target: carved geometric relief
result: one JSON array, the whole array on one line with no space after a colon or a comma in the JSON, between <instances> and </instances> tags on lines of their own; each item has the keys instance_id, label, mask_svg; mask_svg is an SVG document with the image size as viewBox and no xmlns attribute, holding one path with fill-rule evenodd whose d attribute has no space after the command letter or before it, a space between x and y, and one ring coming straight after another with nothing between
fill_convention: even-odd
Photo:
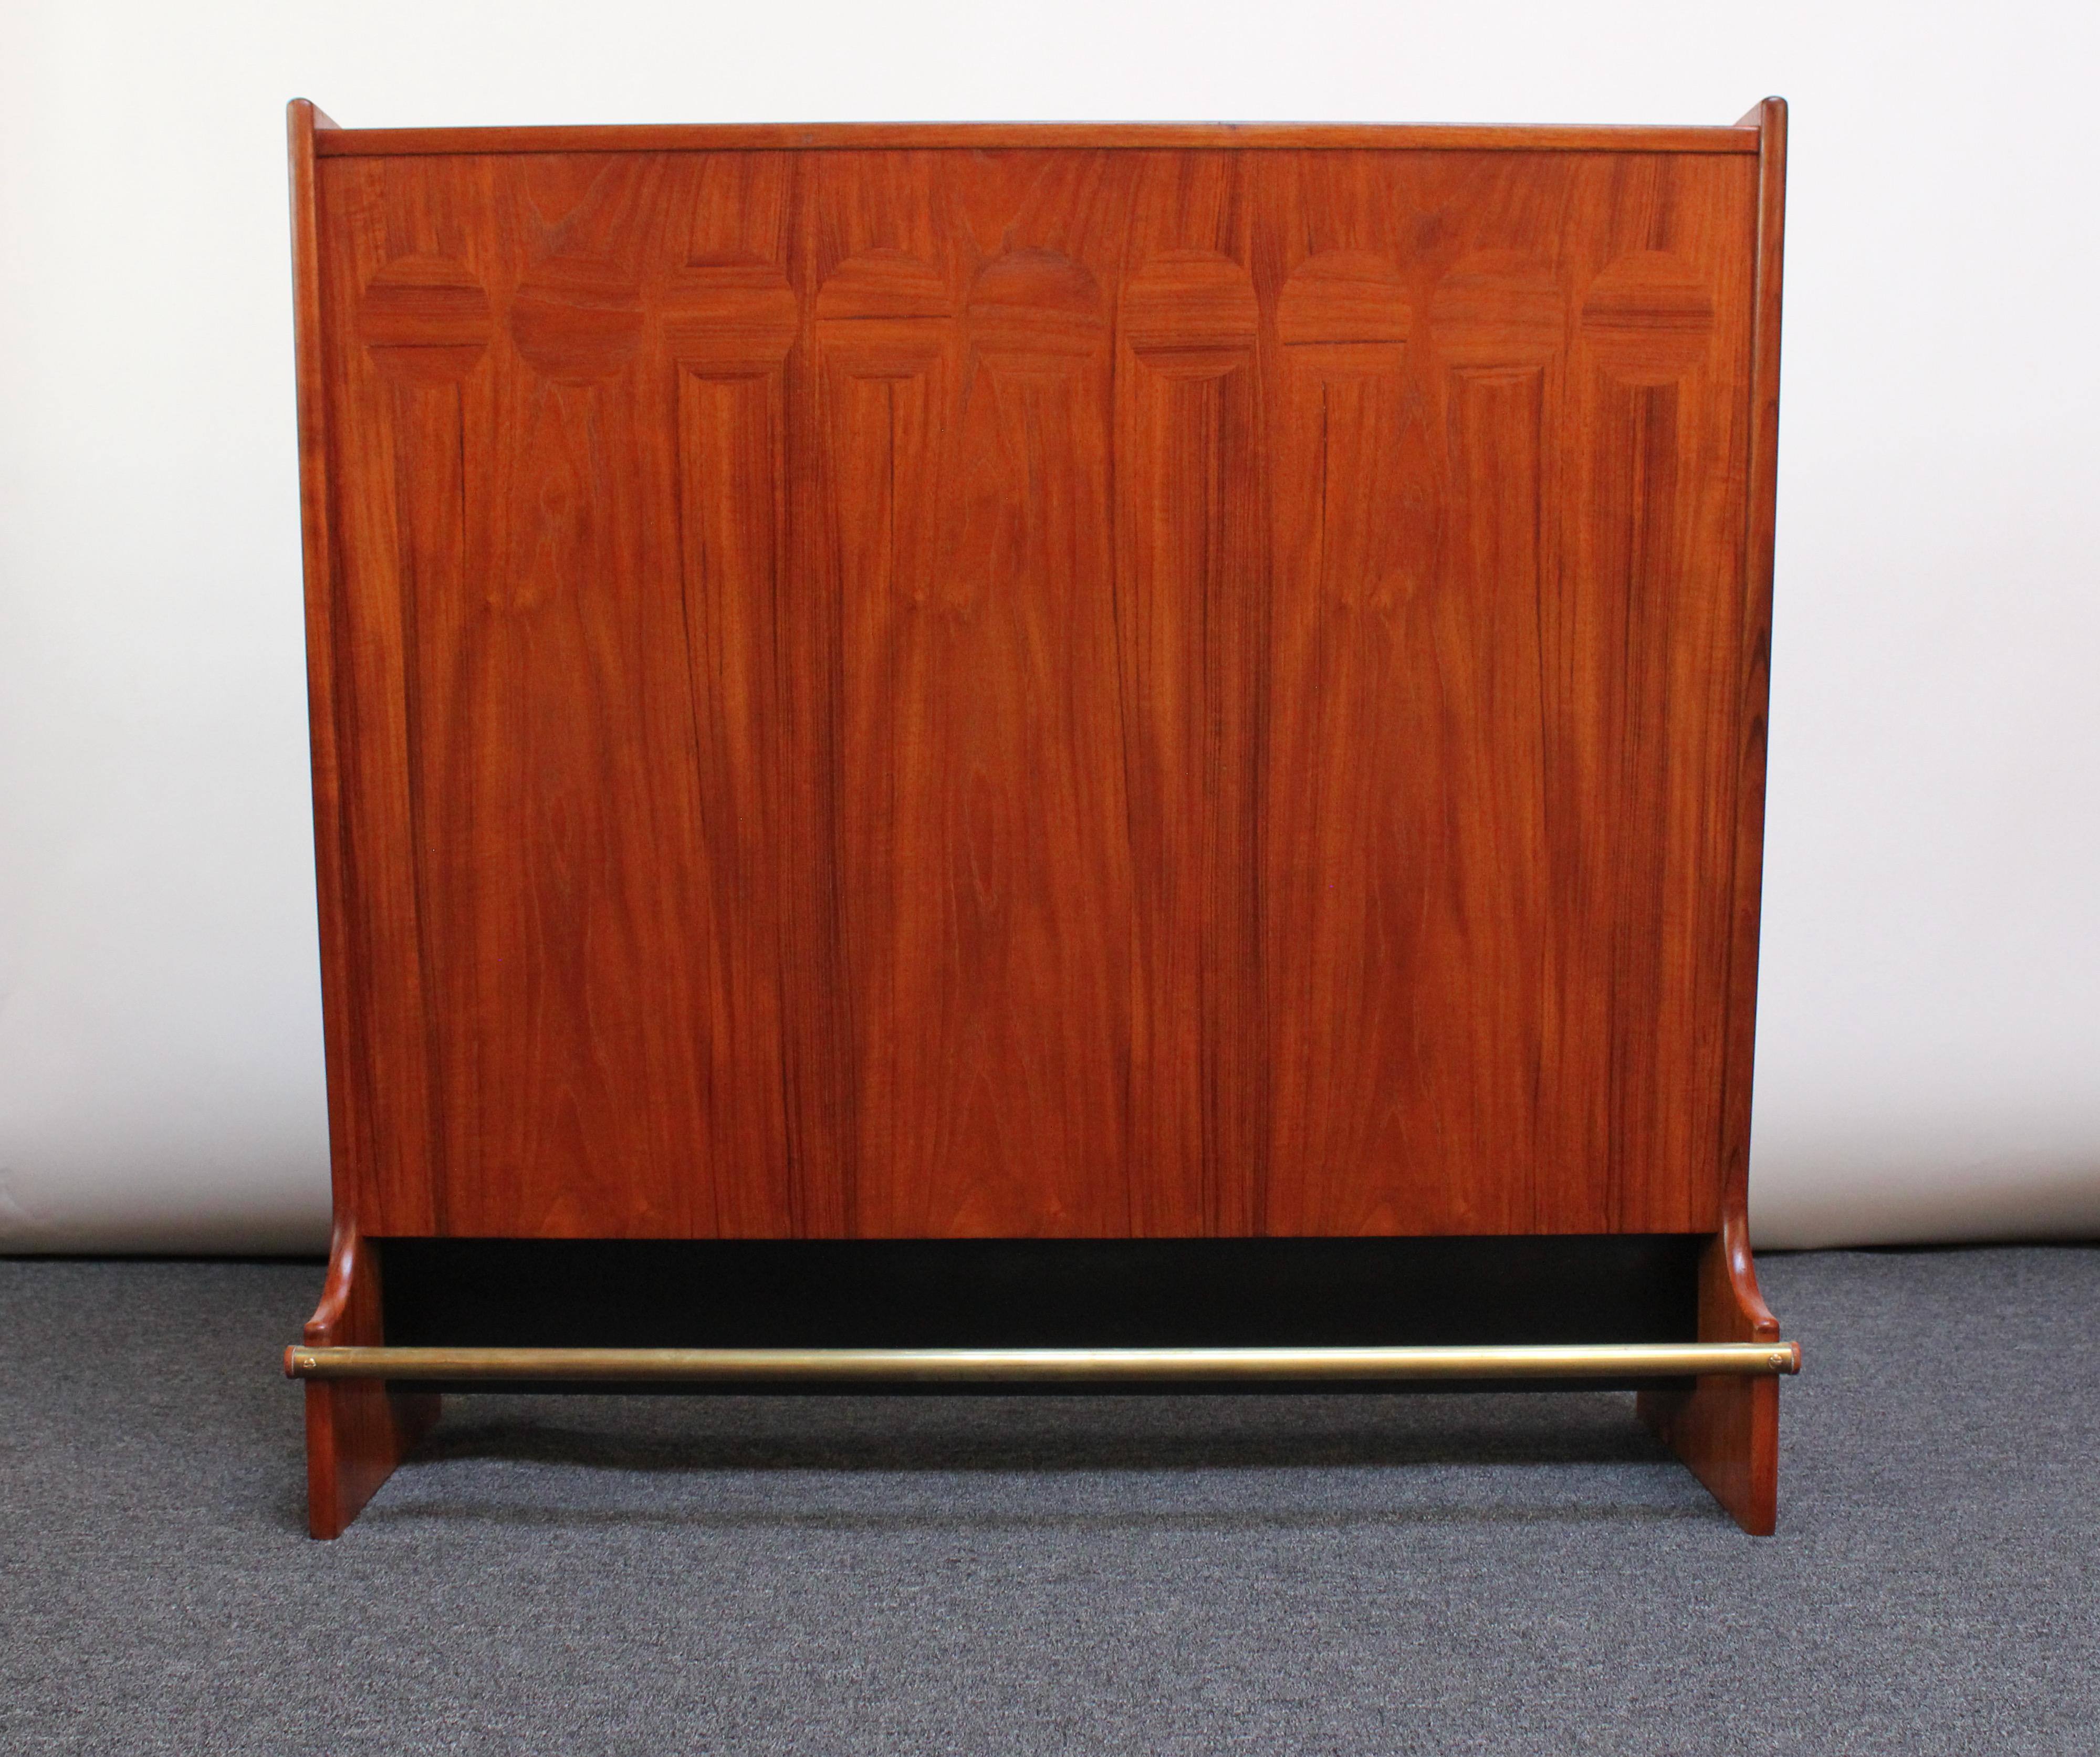
<instances>
[{"instance_id":1,"label":"carved geometric relief","mask_svg":"<svg viewBox=\"0 0 2100 1757\"><path fill-rule=\"evenodd\" d=\"M1401 396L1399 382L1412 318L1398 269L1388 260L1365 254L1333 251L1314 256L1287 277L1277 302L1277 329L1283 343L1290 410L1277 440L1292 454L1284 470L1291 490L1283 503L1311 518L1302 532L1287 523L1281 534L1290 562L1298 563L1311 545L1309 583L1315 595L1355 604L1390 588L1408 558L1396 550L1391 500L1395 484Z\"/></svg>"},{"instance_id":2,"label":"carved geometric relief","mask_svg":"<svg viewBox=\"0 0 2100 1757\"><path fill-rule=\"evenodd\" d=\"M1568 978L1564 945L1571 893L1558 885L1552 837L1574 821L1553 808L1555 750L1568 722L1555 603L1560 542L1551 516L1568 313L1565 290L1545 264L1519 253L1497 250L1465 256L1440 279L1432 302L1445 488L1437 585L1431 620L1443 703L1440 782L1453 828L1440 848L1433 885L1445 909L1442 1001L1465 1028L1440 1035L1438 1076L1451 1113L1469 1121L1468 1154L1477 1164L1500 1167L1498 1211L1464 1216L1470 1223L1523 1229L1533 1224L1538 1164L1549 1160L1560 1180L1579 1178L1582 1163L1572 1144L1551 1133L1564 1073L1555 1023L1555 986Z\"/></svg>"},{"instance_id":3,"label":"carved geometric relief","mask_svg":"<svg viewBox=\"0 0 2100 1757\"><path fill-rule=\"evenodd\" d=\"M900 251L877 250L848 259L819 288L817 302L817 335L832 499L849 606L873 605L894 589L920 596L932 583L933 457L943 436L943 408L929 377L936 361L954 343L949 322L954 306L944 280L931 265Z\"/></svg>"},{"instance_id":4,"label":"carved geometric relief","mask_svg":"<svg viewBox=\"0 0 2100 1757\"><path fill-rule=\"evenodd\" d=\"M389 262L366 285L358 307L358 333L382 380L392 492L390 523L395 549L393 609L399 642L402 755L408 828L417 865L444 828L435 804L443 799L444 753L422 708L421 682L426 664L444 648L467 590L469 575L466 482L464 471L465 383L485 355L492 329L488 298L472 272L456 260L416 255ZM444 1079L443 1058L426 1041L421 1075L428 1082L432 1189L439 1219L451 1218L446 1177L458 1121ZM449 1001L442 957L433 958L426 943L417 947L417 975L427 1006L441 1007ZM416 884L418 915L428 899L429 886ZM418 920L418 935L427 938L430 925Z\"/></svg>"},{"instance_id":5,"label":"carved geometric relief","mask_svg":"<svg viewBox=\"0 0 2100 1757\"><path fill-rule=\"evenodd\" d=\"M1499 250L1476 252L1462 258L1440 279L1432 301L1431 319L1440 355L1448 360L1489 368L1541 364L1564 347L1568 331L1568 302L1563 289L1547 266L1522 252Z\"/></svg>"},{"instance_id":6,"label":"carved geometric relief","mask_svg":"<svg viewBox=\"0 0 2100 1757\"><path fill-rule=\"evenodd\" d=\"M1397 371L1412 320L1400 270L1389 259L1368 253L1335 250L1316 254L1292 271L1278 298L1277 318L1279 337L1287 348L1321 351L1316 368L1325 376Z\"/></svg>"},{"instance_id":7,"label":"carved geometric relief","mask_svg":"<svg viewBox=\"0 0 2100 1757\"><path fill-rule=\"evenodd\" d=\"M1154 1097L1133 1116L1136 1230L1242 1234L1254 1229L1268 1146L1260 995L1260 884L1247 851L1260 845L1259 726L1268 616L1256 293L1246 267L1219 252L1176 249L1151 254L1123 287L1118 324L1129 363L1118 366L1115 439L1123 655L1136 925L1137 990L1145 1012L1136 1078Z\"/></svg>"},{"instance_id":8,"label":"carved geometric relief","mask_svg":"<svg viewBox=\"0 0 2100 1757\"><path fill-rule=\"evenodd\" d=\"M965 311L972 346L978 353L999 356L1004 369L1019 369L1033 360L1057 370L1096 355L1107 342L1107 325L1099 286L1085 267L1052 251L1031 249L1004 254L980 269L970 288Z\"/></svg>"},{"instance_id":9,"label":"carved geometric relief","mask_svg":"<svg viewBox=\"0 0 2100 1757\"><path fill-rule=\"evenodd\" d=\"M465 484L462 475L462 382L484 355L492 331L488 296L469 270L455 260L419 255L386 263L365 287L359 307L359 332L375 367L390 385L395 527L404 635L412 654L419 617L443 615L465 589Z\"/></svg>"},{"instance_id":10,"label":"carved geometric relief","mask_svg":"<svg viewBox=\"0 0 2100 1757\"><path fill-rule=\"evenodd\" d=\"M425 1022L380 1071L404 1115L424 1057L448 1225L743 1234L1572 1230L1669 1222L1681 1163L1711 1146L1703 1026L1720 916L1702 885L1728 861L1740 608L1718 610L1740 529L1746 245L1670 195L1680 172L1588 157L1035 152L726 151L330 160L328 347L339 457L338 689L371 718L344 762L367 897L389 912L386 1008ZM380 891L387 813L421 851L410 897ZM1610 259L1611 240L1671 243Z\"/></svg>"},{"instance_id":11,"label":"carved geometric relief","mask_svg":"<svg viewBox=\"0 0 2100 1757\"><path fill-rule=\"evenodd\" d=\"M701 1005L690 1028L706 1071L712 1225L723 1237L774 1236L795 1224L785 1066L788 1027L782 971L784 932L781 766L789 741L779 673L789 594L787 363L800 329L800 302L775 258L783 245L785 164L779 154L698 155L683 196L684 252L655 289L660 354L673 378L671 435L677 495L675 579L689 693L698 869L689 927L702 957Z\"/></svg>"},{"instance_id":12,"label":"carved geometric relief","mask_svg":"<svg viewBox=\"0 0 2100 1757\"><path fill-rule=\"evenodd\" d=\"M948 1119L935 1102L952 1039L938 1027L897 1035L878 1022L908 1016L928 1026L946 1015L942 893L928 876L944 867L944 776L955 756L942 714L940 594L951 585L939 563L942 460L955 441L952 371L960 340L946 277L920 256L881 248L842 261L818 289L816 308L817 392L825 545L834 573L821 600L836 663L836 855L845 877L836 908L852 1010L850 1228L877 1235L910 1233L921 1219L915 1207L938 1182Z\"/></svg>"},{"instance_id":13,"label":"carved geometric relief","mask_svg":"<svg viewBox=\"0 0 2100 1757\"><path fill-rule=\"evenodd\" d=\"M642 331L639 235L655 174L646 165L610 166L582 157L555 163L525 157L492 169L479 190L498 216L481 228L492 285L517 287L496 313L516 351L467 380L451 433L417 440L413 495L450 494L449 524L408 524L419 553L403 603L414 625L408 706L420 781L415 802L419 881L426 901L433 1051L443 1107L448 1223L469 1232L511 1222L551 1235L707 1228L705 1108L691 1028L703 961L685 933L696 887L678 605L660 589L652 517L660 402L622 372L638 355ZM509 1053L489 1055L486 1032L453 1021L505 1020Z\"/></svg>"},{"instance_id":14,"label":"carved geometric relief","mask_svg":"<svg viewBox=\"0 0 2100 1757\"><path fill-rule=\"evenodd\" d=\"M787 412L783 364L796 334L796 299L777 269L708 268L681 280L663 322L666 348L675 377L677 579L690 691L699 869L690 925L703 957L704 1010L690 1025L707 1067L712 1228L722 1237L764 1236L779 1230L792 1214L783 1062L785 1024L780 983L783 815L777 779L784 734L777 678L786 569Z\"/></svg>"},{"instance_id":15,"label":"carved geometric relief","mask_svg":"<svg viewBox=\"0 0 2100 1757\"><path fill-rule=\"evenodd\" d=\"M558 383L580 385L602 380L620 369L638 351L642 334L642 265L650 241L658 234L666 161L655 157L583 155L522 162L517 175L540 210L536 224L518 216L532 241L532 257L514 295L507 315L512 338L520 354L544 377Z\"/></svg>"},{"instance_id":16,"label":"carved geometric relief","mask_svg":"<svg viewBox=\"0 0 2100 1757\"><path fill-rule=\"evenodd\" d=\"M1671 254L1650 250L1622 257L1592 280L1582 301L1581 331L1586 347L1627 383L1662 383L1674 380L1705 360L1715 324L1712 293L1694 268Z\"/></svg>"},{"instance_id":17,"label":"carved geometric relief","mask_svg":"<svg viewBox=\"0 0 2100 1757\"><path fill-rule=\"evenodd\" d=\"M668 292L661 317L666 350L673 358L693 367L717 366L726 370L778 364L787 357L799 328L799 301L779 269L768 264L712 269L681 277Z\"/></svg>"},{"instance_id":18,"label":"carved geometric relief","mask_svg":"<svg viewBox=\"0 0 2100 1757\"><path fill-rule=\"evenodd\" d=\"M954 304L944 276L936 266L900 249L879 248L855 254L837 264L819 289L816 314L819 322L940 317L951 314Z\"/></svg>"},{"instance_id":19,"label":"carved geometric relief","mask_svg":"<svg viewBox=\"0 0 2100 1757\"><path fill-rule=\"evenodd\" d=\"M640 289L633 270L612 263L566 257L539 262L511 301L509 317L511 336L520 354L543 376L557 382L577 385L591 383L618 370L638 351L643 326Z\"/></svg>"},{"instance_id":20,"label":"carved geometric relief","mask_svg":"<svg viewBox=\"0 0 2100 1757\"><path fill-rule=\"evenodd\" d=\"M1215 377L1248 364L1258 326L1259 309L1251 278L1244 267L1226 256L1210 251L1174 250L1154 254L1125 285L1120 307L1122 334L1137 356L1155 372L1176 377Z\"/></svg>"},{"instance_id":21,"label":"carved geometric relief","mask_svg":"<svg viewBox=\"0 0 2100 1757\"><path fill-rule=\"evenodd\" d=\"M1582 367L1581 545L1568 592L1569 616L1590 633L1573 667L1589 748L1572 807L1595 837L1578 879L1612 926L1592 980L1610 1007L1589 1025L1609 1065L1591 1124L1609 1169L1600 1224L1617 1225L1628 1212L1663 1217L1689 1199L1684 1167L1710 1150L1715 1120L1706 1080L1657 1082L1646 1039L1652 1018L1677 1013L1716 966L1722 920L1701 881L1705 792L1690 779L1709 773L1714 713L1700 707L1716 632L1714 582L1688 576L1698 510L1703 397L1698 387L1715 328L1713 296L1690 264L1652 250L1616 261L1586 289L1578 329ZM1693 1042L1681 1058L1701 1063L1713 1046Z\"/></svg>"},{"instance_id":22,"label":"carved geometric relief","mask_svg":"<svg viewBox=\"0 0 2100 1757\"><path fill-rule=\"evenodd\" d=\"M709 279L723 279L751 266L774 266L785 260L792 174L789 155L779 152L731 151L692 155L683 162L690 174L676 224L686 243L682 258L686 267L703 271Z\"/></svg>"},{"instance_id":23,"label":"carved geometric relief","mask_svg":"<svg viewBox=\"0 0 2100 1757\"><path fill-rule=\"evenodd\" d=\"M1411 1218L1405 1113L1416 1041L1409 945L1423 910L1403 828L1418 812L1409 778L1427 753L1410 710L1409 612L1420 572L1421 486L1404 457L1409 421L1403 374L1412 316L1398 267L1377 254L1335 250L1313 255L1287 276L1277 301L1284 406L1271 431L1275 513L1264 753L1268 777L1263 818L1273 1155L1291 1171L1267 1190L1259 1229L1286 1234L1322 1223L1403 1230Z\"/></svg>"},{"instance_id":24,"label":"carved geometric relief","mask_svg":"<svg viewBox=\"0 0 2100 1757\"><path fill-rule=\"evenodd\" d=\"M1110 328L1101 287L1083 264L1039 247L1008 251L977 271L964 307L967 354L959 444L952 452L939 590L928 626L928 732L944 754L935 788L940 829L923 865L951 964L939 1006L938 1130L952 1150L931 1170L928 1216L964 1234L995 1236L1127 1228L1118 1174L1125 1156L1129 997L1127 816L1122 781L1108 465Z\"/></svg>"},{"instance_id":25,"label":"carved geometric relief","mask_svg":"<svg viewBox=\"0 0 2100 1757\"><path fill-rule=\"evenodd\" d=\"M492 329L488 294L470 269L457 261L432 256L411 256L388 262L367 285L360 305L358 333L380 373L408 385L435 386L456 382L470 372L485 352Z\"/></svg>"},{"instance_id":26,"label":"carved geometric relief","mask_svg":"<svg viewBox=\"0 0 2100 1757\"><path fill-rule=\"evenodd\" d=\"M1061 169L1061 155L1026 151L973 154L966 175L955 179L955 195L972 241L982 255L992 258L1014 249L1014 223L1044 184Z\"/></svg>"}]
</instances>

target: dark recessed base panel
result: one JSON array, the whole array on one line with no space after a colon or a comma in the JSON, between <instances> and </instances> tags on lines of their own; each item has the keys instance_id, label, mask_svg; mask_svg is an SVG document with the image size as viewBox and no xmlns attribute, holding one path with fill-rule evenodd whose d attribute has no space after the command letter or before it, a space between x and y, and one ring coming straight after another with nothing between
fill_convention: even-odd
<instances>
[{"instance_id":1,"label":"dark recessed base panel","mask_svg":"<svg viewBox=\"0 0 2100 1757\"><path fill-rule=\"evenodd\" d=\"M1102 1241L589 1241L395 1239L382 1241L386 1336L390 1344L565 1347L1123 1347L1664 1342L1696 1340L1698 1236L1661 1234L1565 1237ZM752 1391L768 1385L516 1386L482 1381L433 1389ZM1016 1391L1019 1386L978 1384L908 1390ZM862 1384L828 1388L866 1394L877 1388Z\"/></svg>"}]
</instances>

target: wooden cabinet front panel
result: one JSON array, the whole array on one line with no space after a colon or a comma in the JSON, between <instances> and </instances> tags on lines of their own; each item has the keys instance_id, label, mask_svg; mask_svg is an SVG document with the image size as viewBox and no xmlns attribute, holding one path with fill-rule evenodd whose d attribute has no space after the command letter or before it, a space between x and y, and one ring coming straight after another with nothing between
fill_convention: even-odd
<instances>
[{"instance_id":1,"label":"wooden cabinet front panel","mask_svg":"<svg viewBox=\"0 0 2100 1757\"><path fill-rule=\"evenodd\" d=\"M1723 1037L1738 793L1755 157L1736 152L1074 148L332 156L316 167L330 550L325 622L346 949L329 973L342 1151L364 1232L562 1236L1143 1236L1708 1229L1718 1224Z\"/></svg>"}]
</instances>

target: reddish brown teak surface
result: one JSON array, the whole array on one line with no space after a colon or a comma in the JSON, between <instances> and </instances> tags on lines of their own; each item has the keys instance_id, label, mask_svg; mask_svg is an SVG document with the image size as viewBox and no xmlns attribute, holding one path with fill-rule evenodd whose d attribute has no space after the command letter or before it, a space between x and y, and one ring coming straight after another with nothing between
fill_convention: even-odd
<instances>
[{"instance_id":1,"label":"reddish brown teak surface","mask_svg":"<svg viewBox=\"0 0 2100 1757\"><path fill-rule=\"evenodd\" d=\"M690 129L351 132L293 106L318 837L338 1208L365 1236L932 1238L1703 1232L1741 1211L1754 987L1785 109L1775 103L1728 130Z\"/></svg>"}]
</instances>

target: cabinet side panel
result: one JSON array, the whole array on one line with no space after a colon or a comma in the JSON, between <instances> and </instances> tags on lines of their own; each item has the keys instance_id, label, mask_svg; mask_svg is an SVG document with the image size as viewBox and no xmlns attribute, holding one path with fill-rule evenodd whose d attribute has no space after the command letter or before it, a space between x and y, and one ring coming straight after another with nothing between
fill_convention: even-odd
<instances>
[{"instance_id":1,"label":"cabinet side panel","mask_svg":"<svg viewBox=\"0 0 2100 1757\"><path fill-rule=\"evenodd\" d=\"M1748 448L1748 505L1745 517L1743 629L1736 647L1741 678L1732 934L1720 1181L1723 1221L1746 1222L1762 878L1774 571L1788 112L1785 100L1771 97L1757 110L1761 143L1755 206L1756 238Z\"/></svg>"},{"instance_id":2,"label":"cabinet side panel","mask_svg":"<svg viewBox=\"0 0 2100 1757\"><path fill-rule=\"evenodd\" d=\"M369 1165L369 1100L355 1040L360 1022L352 992L355 982L346 876L336 700L335 560L333 523L335 471L329 435L327 357L321 268L324 227L315 155L315 134L325 120L310 101L297 99L287 106L304 596L318 930L324 1027L333 1211L338 1225L359 1212Z\"/></svg>"}]
</instances>

